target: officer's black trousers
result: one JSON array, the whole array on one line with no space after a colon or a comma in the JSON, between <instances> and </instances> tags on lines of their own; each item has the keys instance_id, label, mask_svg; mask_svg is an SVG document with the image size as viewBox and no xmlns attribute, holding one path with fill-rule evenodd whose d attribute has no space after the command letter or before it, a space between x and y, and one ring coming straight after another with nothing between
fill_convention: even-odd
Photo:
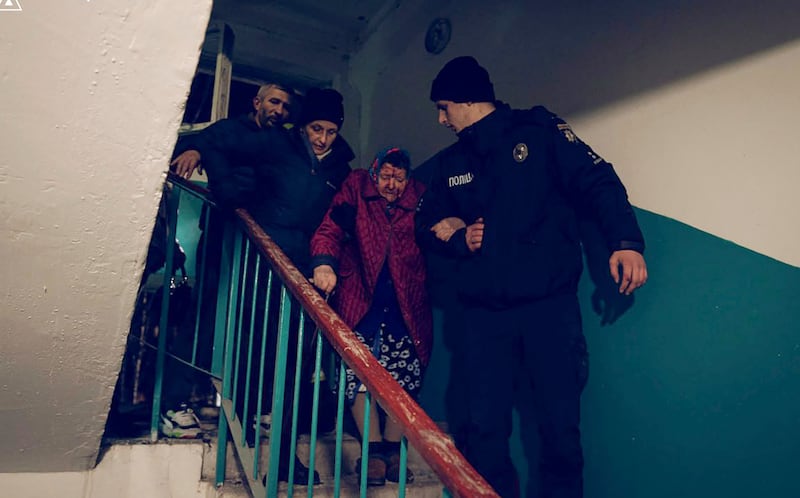
<instances>
[{"instance_id":1,"label":"officer's black trousers","mask_svg":"<svg viewBox=\"0 0 800 498\"><path fill-rule=\"evenodd\" d=\"M588 361L578 302L573 294L546 299L501 311L466 306L462 309L463 331L453 350L452 365L465 410L458 427L453 428L458 447L480 474L484 476L503 498L518 497L517 475L510 458L509 440L512 430L512 412L515 381L531 382L540 439L540 498L582 497L583 454L580 439L580 395L587 379ZM523 427L534 422L522 419ZM522 379L514 379L515 372L522 375Z\"/></svg>"}]
</instances>

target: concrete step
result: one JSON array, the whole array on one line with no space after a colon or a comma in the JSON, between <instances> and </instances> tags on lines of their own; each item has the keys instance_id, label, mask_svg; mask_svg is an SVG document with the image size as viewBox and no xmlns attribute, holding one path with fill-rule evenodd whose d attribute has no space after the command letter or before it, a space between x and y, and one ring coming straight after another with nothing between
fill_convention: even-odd
<instances>
[{"instance_id":1,"label":"concrete step","mask_svg":"<svg viewBox=\"0 0 800 498\"><path fill-rule=\"evenodd\" d=\"M443 487L439 479L415 449L409 444L408 459L408 468L414 472L415 478L413 483L407 484L406 496L423 498L443 496ZM316 447L315 468L320 474L322 484L313 487L313 496L324 498L334 497L335 442L335 433L319 435ZM360 497L359 481L356 472L356 463L361 454L361 446L358 440L350 434L344 434L342 444L343 454L340 497ZM204 447L202 478L209 482L213 482L216 462L217 440L214 436ZM245 477L233 454L232 446L229 441L226 462L226 479L232 483L241 482ZM367 496L378 498L398 496L399 487L396 483L388 483L384 486L367 488ZM310 436L304 435L298 438L297 455L303 463L308 464ZM260 476L264 475L268 469L269 440L262 443L259 461ZM307 486L295 484L293 496L307 496ZM279 483L279 497L288 496L286 483ZM259 485L254 495L258 498L263 497L264 489ZM232 492L237 493L239 489L235 488Z\"/></svg>"},{"instance_id":2,"label":"concrete step","mask_svg":"<svg viewBox=\"0 0 800 498\"><path fill-rule=\"evenodd\" d=\"M216 488L210 483L208 483L211 488L206 498L252 498L249 490L242 482L236 481L226 481L223 486Z\"/></svg>"},{"instance_id":3,"label":"concrete step","mask_svg":"<svg viewBox=\"0 0 800 498\"><path fill-rule=\"evenodd\" d=\"M335 433L328 433L318 437L315 454L315 467L321 476L333 476L335 465ZM342 475L355 475L357 461L361 456L361 444L356 438L348 434L344 434L342 440ZM429 475L435 477L434 473L415 448L408 444L408 467L418 476ZM309 462L310 442L310 435L303 435L298 438L297 454L304 463Z\"/></svg>"},{"instance_id":4,"label":"concrete step","mask_svg":"<svg viewBox=\"0 0 800 498\"><path fill-rule=\"evenodd\" d=\"M414 483L406 485L406 496L413 498L439 498L443 496L443 489L438 479L417 478ZM394 483L387 483L383 486L368 487L365 495L369 498L391 498L399 496L399 485ZM355 475L342 478L339 496L343 498L356 498L360 497L359 483ZM327 481L323 479L323 483L313 487L313 497L318 498L333 498L336 494L333 480ZM307 496L307 487L295 485L293 495L298 498ZM286 483L282 483L279 487L278 498L282 498L288 496Z\"/></svg>"},{"instance_id":5,"label":"concrete step","mask_svg":"<svg viewBox=\"0 0 800 498\"><path fill-rule=\"evenodd\" d=\"M315 454L315 468L321 477L333 477L335 468L335 433L329 433L318 436ZM342 476L355 475L356 463L361 456L361 446L359 441L351 435L345 433L342 438ZM408 449L408 468L412 470L417 477L428 475L436 477L434 473L415 448L409 444ZM214 479L216 464L217 440L215 436L208 443L204 452L203 467L203 477L207 479ZM235 479L241 479L241 472L234 458L232 446L229 440L226 459L226 478ZM297 455L304 464L308 465L310 449L310 435L302 435L298 438ZM259 470L262 476L268 469L269 439L261 442L261 447L259 459Z\"/></svg>"},{"instance_id":6,"label":"concrete step","mask_svg":"<svg viewBox=\"0 0 800 498\"><path fill-rule=\"evenodd\" d=\"M264 498L266 493L265 489L259 485L252 495L247 485L237 480L226 480L223 486L214 489L211 481L203 481L207 487L206 498ZM432 475L417 475L414 482L406 485L405 495L412 498L439 498L443 496L443 488L438 478ZM342 498L360 498L360 482L354 473L341 477L339 495ZM367 498L391 498L399 496L399 484L387 482L385 486L368 487L366 493ZM318 498L333 498L336 494L335 480L331 477L322 476L322 484L312 487L312 496ZM293 490L293 497L299 498L308 496L308 486L295 484ZM277 498L288 497L288 485L284 483L279 483Z\"/></svg>"},{"instance_id":7,"label":"concrete step","mask_svg":"<svg viewBox=\"0 0 800 498\"><path fill-rule=\"evenodd\" d=\"M234 453L232 444L229 439L226 455L225 485L215 489L214 484L217 455L217 436L216 417L211 413L202 413L201 418L201 425L204 431L204 440L164 440L170 444L176 445L185 444L202 444L202 459L201 480L210 486L211 492L223 494L208 494L205 496L224 496L239 497L250 496L246 477ZM415 473L415 481L407 485L406 496L425 498L442 496L443 487L439 479L413 446L408 444L408 468ZM315 456L315 468L320 475L323 484L313 487L313 496L326 497L334 497L335 441L335 432L318 435ZM342 468L340 497L360 496L358 477L356 473L356 462L361 456L361 446L359 440L346 432L342 438ZM398 484L387 483L384 487L369 487L366 496L380 498L398 495ZM298 437L297 452L298 456L305 465L309 464L310 436L302 435ZM261 443L259 459L259 476L263 476L268 470L269 439L265 438ZM305 485L295 485L293 496L307 496L307 490ZM279 496L287 496L286 483L280 483ZM264 488L258 485L254 497L263 498Z\"/></svg>"},{"instance_id":8,"label":"concrete step","mask_svg":"<svg viewBox=\"0 0 800 498\"><path fill-rule=\"evenodd\" d=\"M91 498L114 495L101 490L116 488L127 479L137 484L132 489L151 489L146 486L158 486L152 489L168 489L171 497L212 498L264 498L266 493L260 484L255 486L255 492L251 493L229 444L226 466L227 476L223 485L219 487L214 486L217 439L180 440L162 439L155 443L143 440L120 441L105 448L105 455L92 480L96 492ZM439 480L415 451L409 450L409 467L415 472L415 481L406 486L406 496L417 498L437 498L443 496L443 488ZM347 435L343 442L345 456L339 496L343 498L360 496L360 483L354 470L356 460L360 455L360 446L357 440ZM333 453L335 438L331 435L324 435L319 441L317 448L322 484L313 487L313 496L319 498L332 498L335 494L332 459L326 460L328 452ZM367 498L385 498L399 496L399 485L387 482L385 486L367 488ZM299 443L300 458L305 462L308 454L308 437L303 437ZM294 485L293 496L298 498L307 496L307 485ZM277 498L288 497L288 491L286 483L280 483ZM162 496L154 491L135 496ZM164 474L150 475L153 469L162 469ZM141 463L131 466L132 461Z\"/></svg>"}]
</instances>

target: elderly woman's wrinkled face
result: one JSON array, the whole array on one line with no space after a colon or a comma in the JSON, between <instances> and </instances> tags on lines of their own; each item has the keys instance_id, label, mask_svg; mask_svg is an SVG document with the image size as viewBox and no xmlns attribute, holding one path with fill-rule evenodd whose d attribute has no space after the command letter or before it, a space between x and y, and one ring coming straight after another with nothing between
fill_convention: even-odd
<instances>
[{"instance_id":1,"label":"elderly woman's wrinkled face","mask_svg":"<svg viewBox=\"0 0 800 498\"><path fill-rule=\"evenodd\" d=\"M390 163L384 163L381 167L378 173L377 184L378 193L389 202L395 202L402 194L408 183L407 170L396 167Z\"/></svg>"}]
</instances>

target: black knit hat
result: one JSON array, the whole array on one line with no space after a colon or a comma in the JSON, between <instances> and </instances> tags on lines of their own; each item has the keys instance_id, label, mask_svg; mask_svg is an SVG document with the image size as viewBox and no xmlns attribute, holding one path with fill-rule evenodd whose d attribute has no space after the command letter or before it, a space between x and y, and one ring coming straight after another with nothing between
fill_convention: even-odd
<instances>
[{"instance_id":1,"label":"black knit hat","mask_svg":"<svg viewBox=\"0 0 800 498\"><path fill-rule=\"evenodd\" d=\"M316 120L325 120L336 124L341 128L344 120L343 97L338 91L331 89L311 88L306 94L302 104L302 110L299 117L298 124L302 126Z\"/></svg>"},{"instance_id":2,"label":"black knit hat","mask_svg":"<svg viewBox=\"0 0 800 498\"><path fill-rule=\"evenodd\" d=\"M449 100L457 103L472 102L494 102L495 98L493 87L487 70L479 65L477 61L471 56L461 56L451 60L443 67L434 80L431 87L430 99L435 102L441 100Z\"/></svg>"}]
</instances>

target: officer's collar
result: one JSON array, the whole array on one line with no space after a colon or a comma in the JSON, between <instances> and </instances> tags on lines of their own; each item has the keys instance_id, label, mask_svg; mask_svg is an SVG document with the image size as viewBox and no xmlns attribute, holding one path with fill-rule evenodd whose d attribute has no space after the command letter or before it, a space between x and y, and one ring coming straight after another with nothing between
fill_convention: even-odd
<instances>
[{"instance_id":1,"label":"officer's collar","mask_svg":"<svg viewBox=\"0 0 800 498\"><path fill-rule=\"evenodd\" d=\"M502 101L495 102L496 109L485 117L468 127L462 130L458 135L460 141L469 147L474 149L477 153L482 155L488 152L495 143L499 137L503 135L507 118L510 114L510 107Z\"/></svg>"}]
</instances>

